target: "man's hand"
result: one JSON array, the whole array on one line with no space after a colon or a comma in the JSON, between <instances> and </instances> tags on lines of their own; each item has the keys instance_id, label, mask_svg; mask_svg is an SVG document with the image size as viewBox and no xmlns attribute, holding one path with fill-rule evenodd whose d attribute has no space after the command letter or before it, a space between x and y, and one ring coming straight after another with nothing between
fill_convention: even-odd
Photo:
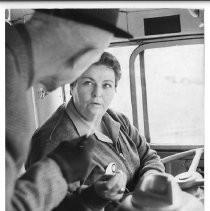
<instances>
[{"instance_id":1,"label":"man's hand","mask_svg":"<svg viewBox=\"0 0 210 211\"><path fill-rule=\"evenodd\" d=\"M48 155L51 159L55 160L61 169L62 172L68 183L84 179L90 166L92 159L92 154L94 146L94 141L90 135L88 138L85 136L80 137L80 138L68 141L63 141L53 152Z\"/></svg>"},{"instance_id":2,"label":"man's hand","mask_svg":"<svg viewBox=\"0 0 210 211\"><path fill-rule=\"evenodd\" d=\"M116 201L121 199L125 190L127 181L127 177L125 173L120 170L118 170L115 175L104 175L99 178L94 184L94 188L97 194L102 198L107 199L112 201Z\"/></svg>"}]
</instances>

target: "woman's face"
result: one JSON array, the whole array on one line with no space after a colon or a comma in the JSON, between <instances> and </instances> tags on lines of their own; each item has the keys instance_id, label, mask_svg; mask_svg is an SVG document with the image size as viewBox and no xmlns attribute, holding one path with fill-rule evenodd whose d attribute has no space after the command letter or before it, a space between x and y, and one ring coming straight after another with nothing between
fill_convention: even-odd
<instances>
[{"instance_id":1,"label":"woman's face","mask_svg":"<svg viewBox=\"0 0 210 211\"><path fill-rule=\"evenodd\" d=\"M75 106L78 111L83 117L86 121L92 121L102 117L108 108L114 96L115 92L115 74L113 70L103 65L92 65L89 69L82 74L78 79L75 86L71 90Z\"/></svg>"}]
</instances>

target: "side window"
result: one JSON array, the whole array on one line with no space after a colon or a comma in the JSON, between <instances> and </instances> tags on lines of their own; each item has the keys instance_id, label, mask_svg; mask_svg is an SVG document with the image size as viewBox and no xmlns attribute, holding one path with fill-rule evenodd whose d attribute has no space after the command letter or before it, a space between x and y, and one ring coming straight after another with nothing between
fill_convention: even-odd
<instances>
[{"instance_id":1,"label":"side window","mask_svg":"<svg viewBox=\"0 0 210 211\"><path fill-rule=\"evenodd\" d=\"M116 94L110 106L113 110L120 112L127 116L132 123L133 119L132 114L131 99L130 83L129 74L129 60L130 56L133 51L137 46L137 45L133 46L117 47L112 47L105 50L108 52L109 52L115 56L119 62L121 66L122 74L122 76L119 82L118 86L116 90Z\"/></svg>"},{"instance_id":2,"label":"side window","mask_svg":"<svg viewBox=\"0 0 210 211\"><path fill-rule=\"evenodd\" d=\"M197 44L195 45L183 45L170 47L146 49L144 51L144 60L145 76L146 90L147 104L148 120L150 140L151 144L178 145L204 145L204 44ZM137 94L138 102L141 101L141 94L137 90L143 88L140 79L139 68L135 67ZM138 114L139 122L142 122L142 115ZM139 128L141 129L141 124L139 124ZM138 111L140 114L142 111Z\"/></svg>"}]
</instances>

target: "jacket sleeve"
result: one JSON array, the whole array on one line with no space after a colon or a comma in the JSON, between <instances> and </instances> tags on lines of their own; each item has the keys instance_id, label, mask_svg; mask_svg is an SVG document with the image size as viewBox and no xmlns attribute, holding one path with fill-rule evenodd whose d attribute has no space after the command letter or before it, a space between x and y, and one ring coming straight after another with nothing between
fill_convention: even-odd
<instances>
[{"instance_id":1,"label":"jacket sleeve","mask_svg":"<svg viewBox=\"0 0 210 211\"><path fill-rule=\"evenodd\" d=\"M123 119L124 126L126 126L126 129L130 138L134 141L137 147L138 152L141 164L140 162L139 177L145 176L152 173L158 173L156 172L162 173L160 172L164 173L165 172L165 168L159 156L158 156L156 151L151 149L148 142L147 143L146 138L141 135L140 134L138 130L132 125L130 123L128 119L128 118L123 115L121 116L121 120Z\"/></svg>"},{"instance_id":2,"label":"jacket sleeve","mask_svg":"<svg viewBox=\"0 0 210 211\"><path fill-rule=\"evenodd\" d=\"M67 191L67 184L57 164L52 160L47 158L39 162L33 166L25 173L19 178L17 177L18 172L15 163L9 153L6 153L6 211L14 210L27 211L33 210L40 211L44 211L51 210L55 207L65 198Z\"/></svg>"}]
</instances>

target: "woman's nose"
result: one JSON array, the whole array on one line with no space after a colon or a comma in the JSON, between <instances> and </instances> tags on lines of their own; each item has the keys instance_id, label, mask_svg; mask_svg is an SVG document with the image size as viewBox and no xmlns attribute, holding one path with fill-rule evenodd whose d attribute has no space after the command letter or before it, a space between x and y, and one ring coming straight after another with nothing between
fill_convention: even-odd
<instances>
[{"instance_id":1,"label":"woman's nose","mask_svg":"<svg viewBox=\"0 0 210 211\"><path fill-rule=\"evenodd\" d=\"M92 92L92 96L95 97L101 97L102 93L102 89L98 86L95 86Z\"/></svg>"}]
</instances>

